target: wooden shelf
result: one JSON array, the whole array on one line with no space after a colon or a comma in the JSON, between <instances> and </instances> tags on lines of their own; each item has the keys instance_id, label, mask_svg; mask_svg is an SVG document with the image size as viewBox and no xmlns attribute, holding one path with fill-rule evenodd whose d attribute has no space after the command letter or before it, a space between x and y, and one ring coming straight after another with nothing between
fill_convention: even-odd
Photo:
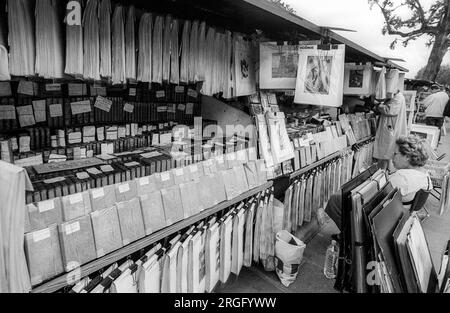
<instances>
[{"instance_id":1,"label":"wooden shelf","mask_svg":"<svg viewBox=\"0 0 450 313\"><path fill-rule=\"evenodd\" d=\"M107 255L89 263L76 270L79 274L79 277L85 277L89 275L142 249L144 249L155 243L204 219L212 215L255 195L260 192L272 187L273 183L268 181L266 184L246 192L232 200L223 202L211 208L159 231ZM50 293L55 292L67 286L70 277L73 277L73 273L66 273L34 288L31 292L34 293Z\"/></svg>"}]
</instances>

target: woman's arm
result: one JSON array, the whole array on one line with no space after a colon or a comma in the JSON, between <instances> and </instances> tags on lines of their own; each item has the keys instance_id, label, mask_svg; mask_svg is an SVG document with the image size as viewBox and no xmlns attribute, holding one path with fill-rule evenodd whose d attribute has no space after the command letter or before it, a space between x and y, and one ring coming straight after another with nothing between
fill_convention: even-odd
<instances>
[{"instance_id":1,"label":"woman's arm","mask_svg":"<svg viewBox=\"0 0 450 313\"><path fill-rule=\"evenodd\" d=\"M385 105L380 105L378 106L378 110L383 116L392 117L396 117L397 115L398 114L393 115L395 114L390 114L390 108Z\"/></svg>"}]
</instances>

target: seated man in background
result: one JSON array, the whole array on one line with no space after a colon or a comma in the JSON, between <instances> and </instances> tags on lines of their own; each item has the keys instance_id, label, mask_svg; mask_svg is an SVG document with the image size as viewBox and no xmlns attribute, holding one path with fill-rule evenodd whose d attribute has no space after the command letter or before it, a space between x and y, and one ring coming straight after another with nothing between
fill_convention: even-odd
<instances>
[{"instance_id":1,"label":"seated man in background","mask_svg":"<svg viewBox=\"0 0 450 313\"><path fill-rule=\"evenodd\" d=\"M401 194L405 210L409 209L416 194L420 189L429 190L433 189L432 184L427 172L423 167L427 163L428 157L424 145L425 140L415 136L399 137L396 143L393 159L393 165L398 170L387 178L394 188L398 188ZM341 230L342 198L341 194L336 194L331 196L325 211L335 223Z\"/></svg>"}]
</instances>

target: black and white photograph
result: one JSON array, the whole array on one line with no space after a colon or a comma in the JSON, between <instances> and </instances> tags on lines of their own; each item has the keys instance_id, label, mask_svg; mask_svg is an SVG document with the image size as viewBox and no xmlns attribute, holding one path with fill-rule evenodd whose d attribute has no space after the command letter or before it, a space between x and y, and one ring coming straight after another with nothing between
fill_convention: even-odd
<instances>
[{"instance_id":1,"label":"black and white photograph","mask_svg":"<svg viewBox=\"0 0 450 313\"><path fill-rule=\"evenodd\" d=\"M0 0L0 290L5 308L60 308L80 304L78 311L109 311L107 304L117 305L114 294L135 294L151 312L286 312L305 309L307 303L331 312L350 306L359 294L375 295L364 302L385 305L381 294L450 294L450 19L450 0L35 0ZM77 301L77 294L112 294L109 300L96 299L98 310L85 300ZM13 299L12 294L35 294L32 300ZM63 307L41 293L63 298ZM422 303L438 308L439 297ZM344 307L335 297L346 296ZM132 310L131 302L121 301Z\"/></svg>"}]
</instances>

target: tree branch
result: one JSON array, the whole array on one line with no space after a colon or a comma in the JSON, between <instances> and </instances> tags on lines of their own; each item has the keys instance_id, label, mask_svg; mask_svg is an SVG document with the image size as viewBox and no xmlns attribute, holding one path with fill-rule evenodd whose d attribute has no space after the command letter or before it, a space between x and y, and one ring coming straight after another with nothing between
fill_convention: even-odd
<instances>
[{"instance_id":1,"label":"tree branch","mask_svg":"<svg viewBox=\"0 0 450 313\"><path fill-rule=\"evenodd\" d=\"M425 13L422 6L420 2L420 0L412 0L412 4L414 8L415 7L417 12L418 12L419 17L422 24L423 25L429 24L425 16Z\"/></svg>"},{"instance_id":2,"label":"tree branch","mask_svg":"<svg viewBox=\"0 0 450 313\"><path fill-rule=\"evenodd\" d=\"M393 16L391 15L398 7L394 9L387 9L388 6L392 7L392 2L385 0L382 5L378 0L373 2L379 7L382 13L385 20L385 30L388 34L393 35L397 35L405 38L422 34L437 34L439 30L437 26L432 26L428 24L423 9L418 0L409 0L409 2L402 4L404 5L408 3L414 8L417 15L420 21L421 27L417 29L408 32L397 30L405 25L409 27L415 22L414 16L410 19L405 21L401 20L398 16ZM393 27L393 23L397 23L397 27Z\"/></svg>"}]
</instances>

